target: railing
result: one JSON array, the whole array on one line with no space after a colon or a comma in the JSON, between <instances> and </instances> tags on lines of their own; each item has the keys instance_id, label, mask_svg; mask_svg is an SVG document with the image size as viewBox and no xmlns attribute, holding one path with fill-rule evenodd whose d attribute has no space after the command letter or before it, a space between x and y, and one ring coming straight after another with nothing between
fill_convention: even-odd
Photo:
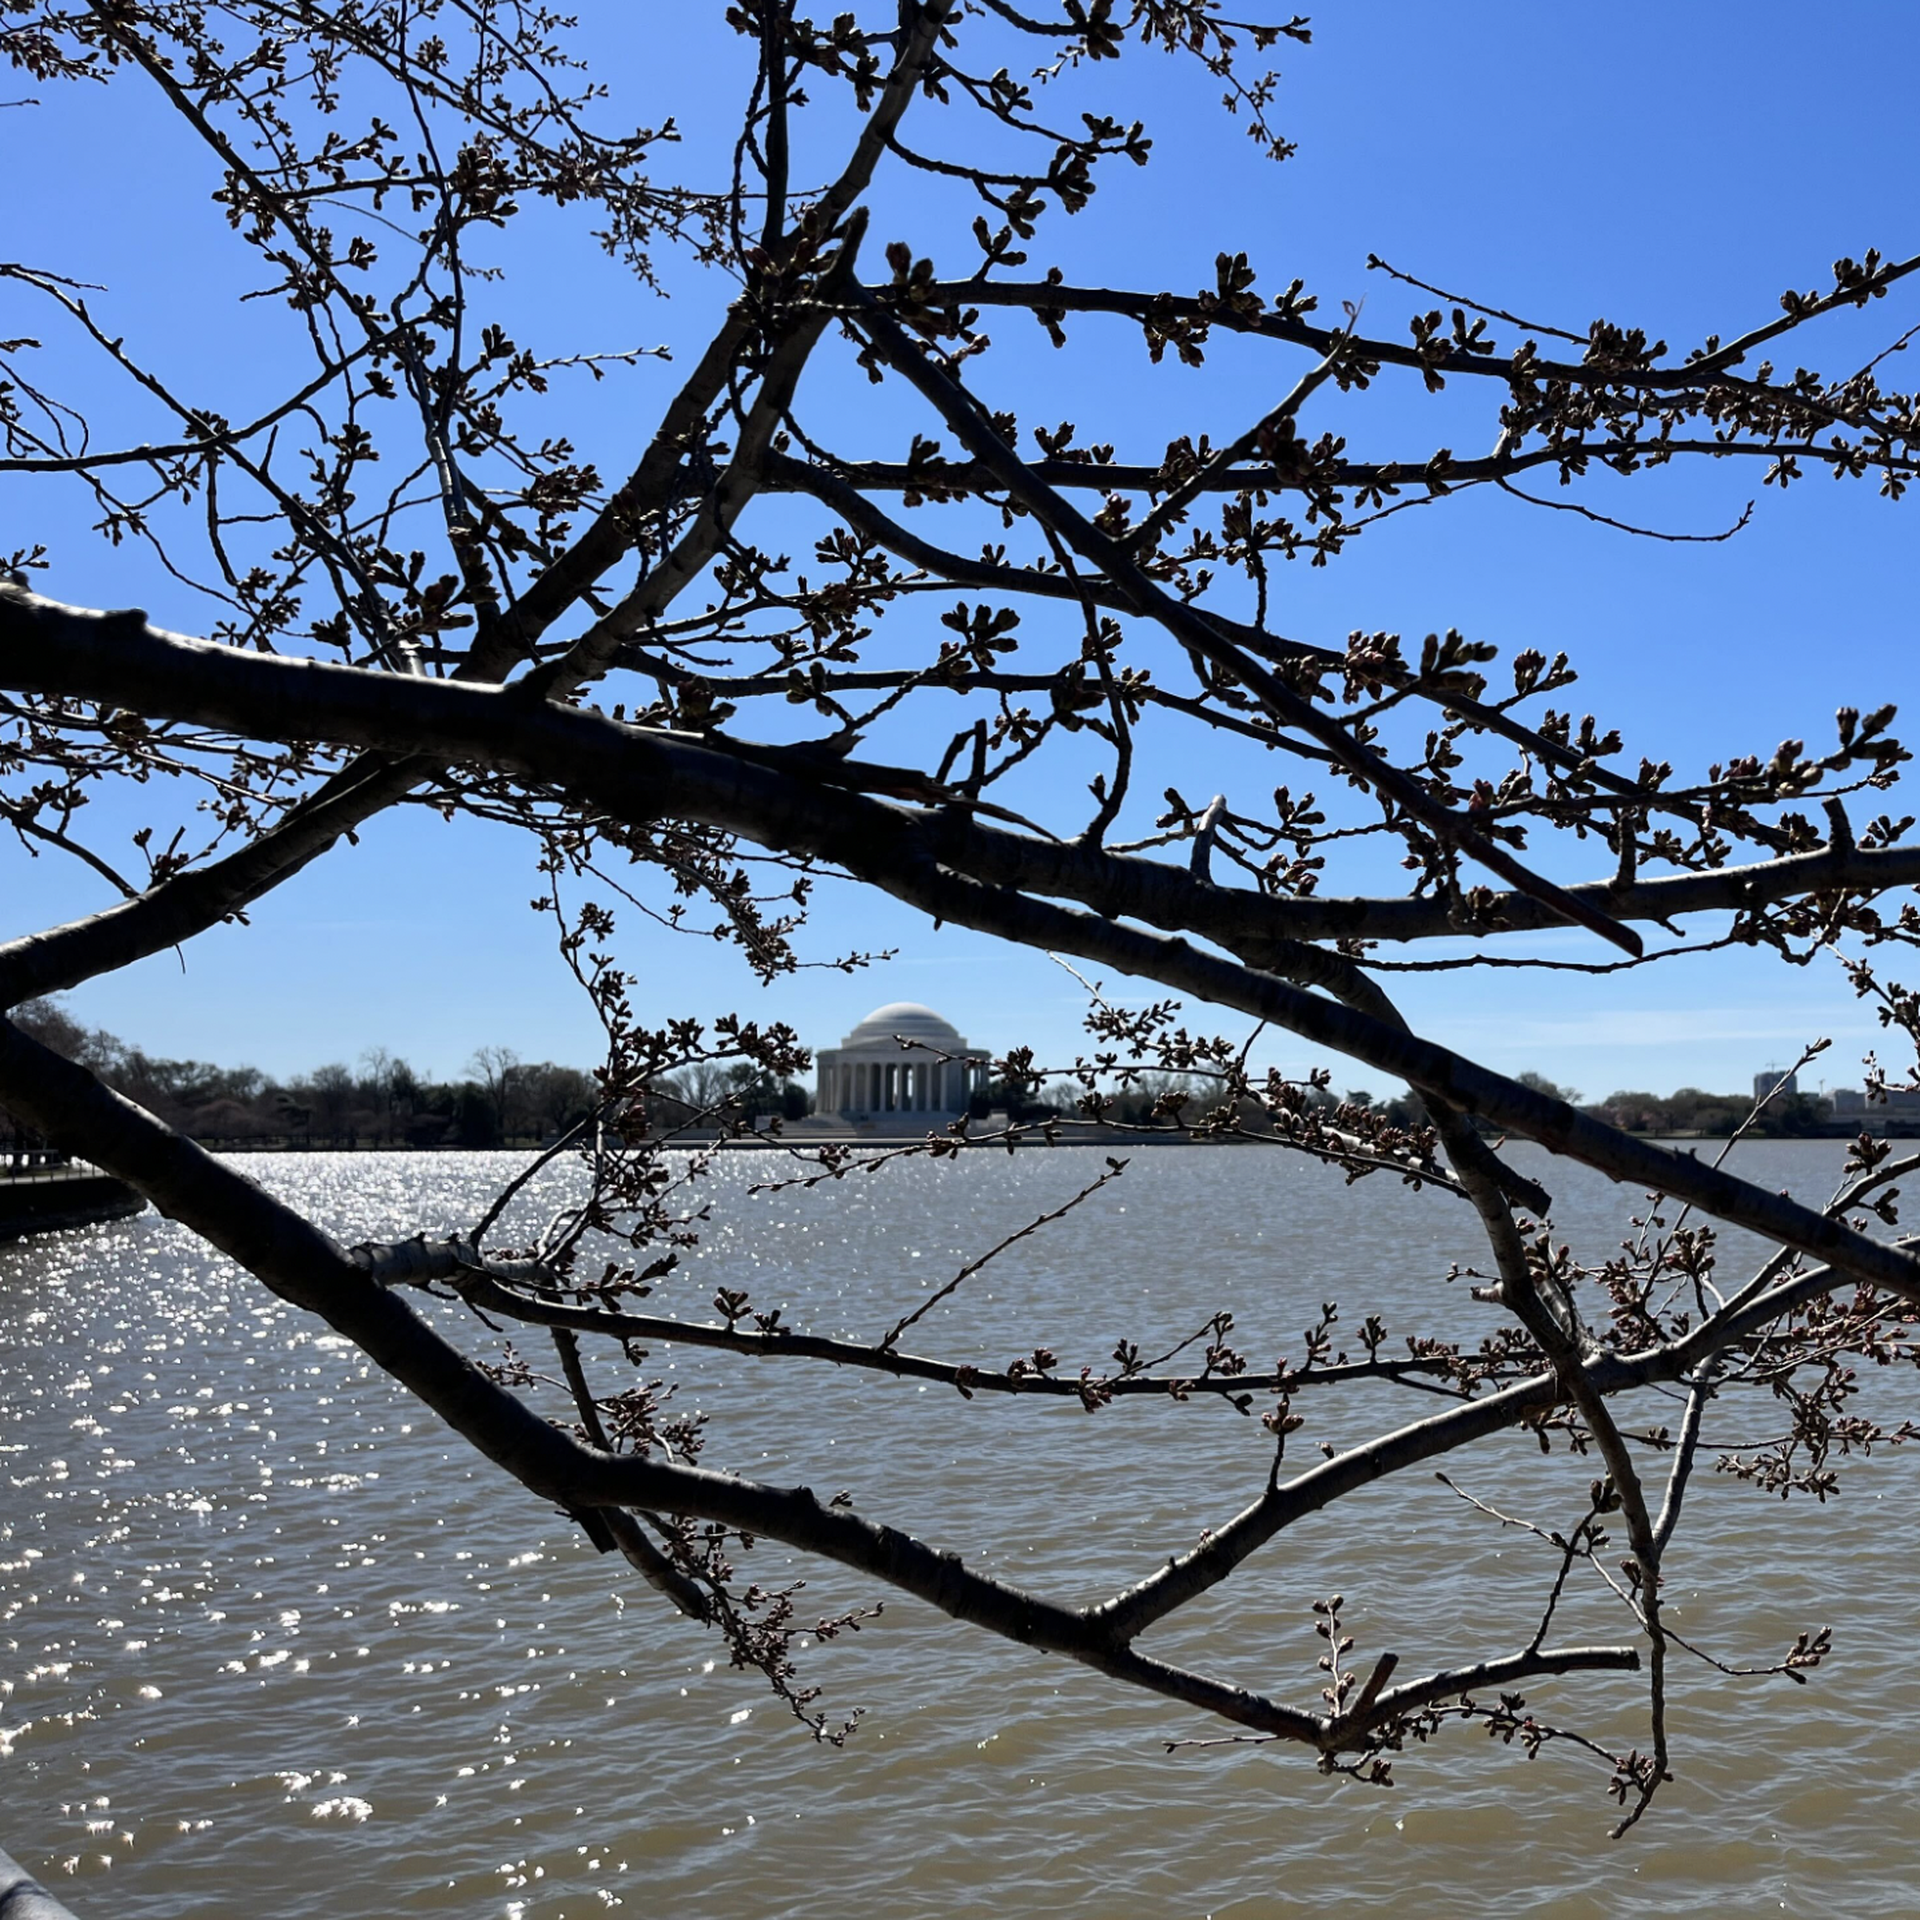
<instances>
[{"instance_id":1,"label":"railing","mask_svg":"<svg viewBox=\"0 0 1920 1920\"><path fill-rule=\"evenodd\" d=\"M53 1179L93 1175L97 1170L84 1163L73 1161L68 1156L51 1150L22 1148L0 1153L0 1182Z\"/></svg>"}]
</instances>

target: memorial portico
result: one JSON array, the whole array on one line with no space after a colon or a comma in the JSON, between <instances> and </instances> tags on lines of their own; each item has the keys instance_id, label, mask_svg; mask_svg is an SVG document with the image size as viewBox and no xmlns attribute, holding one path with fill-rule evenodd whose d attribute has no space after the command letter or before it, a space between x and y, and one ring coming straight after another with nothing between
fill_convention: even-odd
<instances>
[{"instance_id":1,"label":"memorial portico","mask_svg":"<svg viewBox=\"0 0 1920 1920\"><path fill-rule=\"evenodd\" d=\"M923 1005L896 1002L875 1011L858 1024L838 1048L819 1051L816 1114L838 1114L851 1121L883 1120L889 1116L926 1115L929 1121L956 1118L967 1110L972 1096L988 1086L991 1055L971 1048L951 1023Z\"/></svg>"}]
</instances>

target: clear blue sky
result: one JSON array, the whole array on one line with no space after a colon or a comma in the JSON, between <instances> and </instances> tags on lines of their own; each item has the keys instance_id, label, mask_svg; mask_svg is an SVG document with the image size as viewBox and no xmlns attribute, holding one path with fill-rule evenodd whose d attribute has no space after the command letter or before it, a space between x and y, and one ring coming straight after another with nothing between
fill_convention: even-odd
<instances>
[{"instance_id":1,"label":"clear blue sky","mask_svg":"<svg viewBox=\"0 0 1920 1920\"><path fill-rule=\"evenodd\" d=\"M1159 57L1129 56L1133 103L1158 139L1151 169L1114 174L1088 214L1044 225L1034 260L1128 284L1203 286L1220 247L1248 250L1269 292L1301 275L1329 310L1364 297L1369 330L1400 334L1415 298L1364 270L1369 253L1492 303L1579 328L1599 312L1687 344L1765 320L1785 286L1822 286L1836 256L1920 251L1912 120L1899 104L1920 60L1920 8L1887 0L1580 9L1496 3L1465 14L1396 0L1360 0L1316 14L1312 48L1283 47L1277 116L1301 151L1276 169L1206 110L1211 91ZM1584 674L1574 699L1681 767L1828 728L1835 706L1917 696L1914 511L1817 477L1779 496L1748 462L1591 489L1583 498L1677 527L1711 530L1759 496L1748 532L1723 546L1666 547L1479 495L1396 518L1322 572L1295 566L1278 583L1281 625L1335 645L1354 627L1421 633L1451 625L1502 647L1566 648ZM73 1011L154 1049L290 1072L380 1044L440 1072L492 1040L534 1057L590 1060L595 1030L553 962L526 848L498 830L411 813L384 820L231 927L73 995ZM278 316L207 296L244 285L196 156L129 79L110 88L0 112L0 166L12 183L9 252L107 285L99 305L189 387L237 414L243 391L270 387ZM1736 1085L1817 1033L1835 1038L1825 1076L1843 1082L1874 1034L1837 973L1717 956L1596 984L1567 976L1440 977L1404 996L1422 1030L1511 1071L1534 1067L1596 1096L1618 1086ZM859 975L811 970L761 993L727 949L630 930L627 948L649 1014L740 1010L790 1020L815 1044L831 1044L870 1007L891 998L929 1001L988 1046L1028 1039L1055 1060L1077 1048L1078 988L1051 966L832 886L821 892L814 952L898 947L897 959ZM1298 368L1224 351L1202 376L1148 368L1136 333L1083 321L1057 356L1008 315L985 391L1029 417L1067 418L1150 459L1174 431L1234 431ZM582 16L626 116L680 116L695 164L717 167L738 61L703 9L590 1ZM678 281L671 302L645 297L558 239L501 298L510 322L564 349L672 341L685 361L722 291ZM44 538L55 558L45 589L81 603L143 605L191 631L205 611L137 557L90 541L74 498L0 487L3 543ZM1399 382L1365 410L1327 414L1358 450L1397 455L1488 443L1489 395L1429 402ZM0 844L0 933L25 932L105 902L97 880ZM961 267L973 207L890 177L877 190L875 233ZM567 424L606 471L620 469L674 375L656 367L589 399ZM1905 287L1861 317L1840 316L1801 351L1825 372L1857 363L1920 312ZM842 447L856 451L866 386L834 345L801 397L809 418L846 418ZM1212 765L1159 770L1201 797L1219 783ZM1308 1058L1281 1039L1268 1055L1298 1069ZM6 306L0 331L42 331Z\"/></svg>"}]
</instances>

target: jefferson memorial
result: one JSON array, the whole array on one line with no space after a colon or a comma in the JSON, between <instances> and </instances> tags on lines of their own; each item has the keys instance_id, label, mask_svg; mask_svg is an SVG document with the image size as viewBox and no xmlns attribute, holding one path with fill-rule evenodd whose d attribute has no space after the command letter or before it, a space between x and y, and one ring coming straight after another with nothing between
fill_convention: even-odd
<instances>
[{"instance_id":1,"label":"jefferson memorial","mask_svg":"<svg viewBox=\"0 0 1920 1920\"><path fill-rule=\"evenodd\" d=\"M822 1049L817 1054L819 1077L816 1111L818 1117L837 1115L849 1121L875 1121L894 1114L924 1114L932 1118L954 1118L965 1112L974 1093L987 1088L991 1056L987 1051L971 1048L955 1028L931 1009L914 1003L894 1003L879 1008L862 1020L836 1049Z\"/></svg>"}]
</instances>

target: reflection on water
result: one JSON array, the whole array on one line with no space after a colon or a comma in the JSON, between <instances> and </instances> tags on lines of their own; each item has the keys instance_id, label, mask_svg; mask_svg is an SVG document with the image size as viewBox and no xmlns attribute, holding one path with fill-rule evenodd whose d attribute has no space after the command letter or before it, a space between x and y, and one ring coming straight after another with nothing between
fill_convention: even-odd
<instances>
[{"instance_id":1,"label":"reflection on water","mask_svg":"<svg viewBox=\"0 0 1920 1920\"><path fill-rule=\"evenodd\" d=\"M482 1470L350 1348L151 1216L0 1251L0 1840L87 1916L491 1914L537 1920L629 1909L754 1920L835 1910L908 1919L976 1912L1249 1916L1377 1910L1576 1914L1913 1912L1915 1751L1916 1488L1900 1458L1856 1468L1827 1508L1781 1504L1713 1480L1668 1571L1675 1623L1731 1659L1775 1659L1799 1628L1834 1622L1838 1656L1806 1686L1682 1673L1675 1716L1683 1780L1637 1837L1609 1846L1603 1772L1551 1754L1531 1763L1464 1730L1400 1760L1391 1793L1323 1779L1288 1749L1163 1749L1214 1726L895 1600L859 1634L804 1655L830 1706L868 1715L844 1752L811 1744L758 1684L551 1511ZM1267 1462L1259 1425L1218 1406L968 1404L937 1388L679 1356L656 1364L712 1422L709 1463L820 1487L1063 1597L1093 1598L1257 1493ZM1251 1152L1144 1152L1109 1193L994 1263L916 1329L924 1349L1001 1362L1044 1341L1069 1368L1104 1363L1118 1337L1170 1344L1226 1305L1255 1364L1292 1351L1324 1299L1406 1330L1474 1332L1484 1312L1446 1272L1474 1248L1457 1205L1371 1181L1354 1197L1326 1170ZM1448 1662L1526 1638L1543 1550L1474 1514L1423 1471L1291 1533L1154 1645L1304 1703L1316 1692L1308 1603L1338 1584L1361 1650ZM920 1165L743 1205L761 1156L731 1156L713 1177L714 1229L659 1304L693 1316L723 1283L800 1325L874 1336L999 1234L1077 1191L1097 1159L1070 1151ZM447 1228L471 1217L505 1162L485 1156L291 1156L250 1164L349 1240ZM1455 1476L1550 1523L1571 1521L1592 1470L1508 1437L1483 1447ZM1558 1227L1598 1254L1625 1228L1599 1183L1555 1163ZM1823 1198L1839 1146L1756 1143L1742 1170ZM810 1614L873 1600L858 1579L761 1547L760 1578L806 1577ZM1529 1696L1541 1709L1585 1707L1607 1738L1637 1738L1623 1694L1555 1683ZM1593 1602L1567 1628L1620 1638L1619 1622ZM1757 1405L1726 1439L1765 1437Z\"/></svg>"}]
</instances>

